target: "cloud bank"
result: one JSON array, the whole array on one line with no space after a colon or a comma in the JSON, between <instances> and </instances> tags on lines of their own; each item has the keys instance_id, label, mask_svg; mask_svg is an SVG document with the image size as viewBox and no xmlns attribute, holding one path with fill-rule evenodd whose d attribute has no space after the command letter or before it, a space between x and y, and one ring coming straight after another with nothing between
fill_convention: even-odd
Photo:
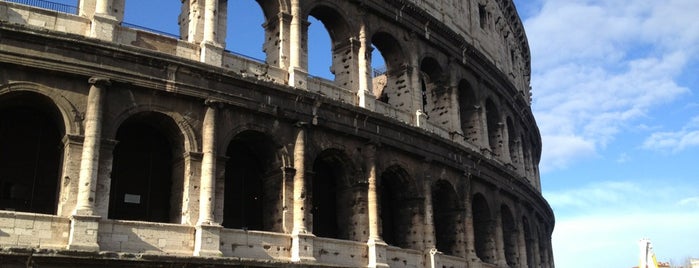
<instances>
[{"instance_id":1,"label":"cloud bank","mask_svg":"<svg viewBox=\"0 0 699 268\"><path fill-rule=\"evenodd\" d=\"M532 53L532 83L534 98L533 109L542 133L543 150L540 168L543 173L564 168L584 158L595 157L619 136L620 132L646 117L650 111L690 93L690 89L679 84L677 80L697 58L699 38L699 20L693 19L699 12L699 6L692 0L652 1L648 0L624 1L547 0L541 1L538 12L527 11L533 15L524 21ZM670 133L653 138L659 142L672 143L683 133Z\"/></svg>"}]
</instances>

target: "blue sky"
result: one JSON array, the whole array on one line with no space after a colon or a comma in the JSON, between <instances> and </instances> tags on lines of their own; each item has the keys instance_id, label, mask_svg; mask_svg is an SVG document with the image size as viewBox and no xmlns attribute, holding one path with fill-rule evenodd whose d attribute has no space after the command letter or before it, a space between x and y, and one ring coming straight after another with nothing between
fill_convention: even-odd
<instances>
[{"instance_id":1,"label":"blue sky","mask_svg":"<svg viewBox=\"0 0 699 268\"><path fill-rule=\"evenodd\" d=\"M653 1L649 0L516 0L516 5L524 22L532 53L533 110L541 131L544 146L541 164L543 193L553 208L557 219L553 238L555 259L558 267L630 267L638 263L637 241L645 236L652 240L657 257L661 260L681 264L689 257L699 257L699 173L699 81L697 77L699 73L699 2L692 0Z\"/></svg>"},{"instance_id":2,"label":"blue sky","mask_svg":"<svg viewBox=\"0 0 699 268\"><path fill-rule=\"evenodd\" d=\"M697 0L514 0L526 28L532 55L533 110L541 131L544 146L542 160L540 164L543 192L556 213L556 225L553 236L554 254L557 267L631 267L638 264L638 240L645 237L651 239L659 260L681 264L689 257L699 257L699 110L699 7ZM264 58L261 48L263 19L261 11L253 0L232 0L230 10L227 49L257 58ZM176 34L179 11L179 1L138 1L128 0L125 21ZM311 21L310 51L329 51L329 38L319 23ZM310 74L330 78L328 58L311 53Z\"/></svg>"}]
</instances>

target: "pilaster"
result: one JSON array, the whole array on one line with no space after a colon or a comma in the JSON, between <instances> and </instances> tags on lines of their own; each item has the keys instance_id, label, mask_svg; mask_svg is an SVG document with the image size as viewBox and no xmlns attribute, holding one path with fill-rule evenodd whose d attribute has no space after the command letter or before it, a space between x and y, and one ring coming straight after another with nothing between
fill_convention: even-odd
<instances>
[{"instance_id":1,"label":"pilaster","mask_svg":"<svg viewBox=\"0 0 699 268\"><path fill-rule=\"evenodd\" d=\"M85 131L80 167L78 190L78 194L76 202L76 207L73 213L75 215L95 215L95 196L100 156L100 148L102 124L103 105L106 88L111 84L107 78L93 77L88 81L91 85L87 98L87 105L85 115Z\"/></svg>"},{"instance_id":2,"label":"pilaster","mask_svg":"<svg viewBox=\"0 0 699 268\"><path fill-rule=\"evenodd\" d=\"M315 236L308 231L307 220L313 218L309 211L311 206L309 203L306 184L306 161L305 157L306 149L306 123L299 122L297 125L297 133L294 148L294 168L296 171L294 175L293 186L293 221L291 253L291 260L294 262L299 262L316 261L313 252L313 244Z\"/></svg>"}]
</instances>

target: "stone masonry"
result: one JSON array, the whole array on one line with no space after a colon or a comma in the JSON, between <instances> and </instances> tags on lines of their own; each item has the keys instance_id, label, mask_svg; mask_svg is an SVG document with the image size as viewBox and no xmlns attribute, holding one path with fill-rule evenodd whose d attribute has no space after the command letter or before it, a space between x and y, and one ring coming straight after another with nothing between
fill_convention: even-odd
<instances>
[{"instance_id":1,"label":"stone masonry","mask_svg":"<svg viewBox=\"0 0 699 268\"><path fill-rule=\"evenodd\" d=\"M541 138L530 108L530 54L524 29L511 0L433 1L403 0L257 0L264 15L264 61L260 62L225 51L226 29L236 19L227 17L228 0L182 0L181 6L179 39L122 25L126 0L80 0L74 14L31 5L0 1L0 262L2 267L185 267L554 267L551 242L555 216L541 194L538 164L541 157ZM308 16L319 19L331 35L333 81L312 77L308 71L308 46ZM385 70L376 73L371 67L371 49L378 49L385 61Z\"/></svg>"}]
</instances>

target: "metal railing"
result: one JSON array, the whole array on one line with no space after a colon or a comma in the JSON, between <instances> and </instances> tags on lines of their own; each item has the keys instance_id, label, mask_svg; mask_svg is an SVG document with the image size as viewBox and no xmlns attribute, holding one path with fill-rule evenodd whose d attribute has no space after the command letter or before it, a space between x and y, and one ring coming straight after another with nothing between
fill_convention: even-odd
<instances>
[{"instance_id":1,"label":"metal railing","mask_svg":"<svg viewBox=\"0 0 699 268\"><path fill-rule=\"evenodd\" d=\"M149 32L174 38L179 40L180 36L177 34L175 34L158 30L150 28L149 28L135 24L125 22L121 22L121 25L124 27L132 28Z\"/></svg>"},{"instance_id":2,"label":"metal railing","mask_svg":"<svg viewBox=\"0 0 699 268\"><path fill-rule=\"evenodd\" d=\"M372 68L372 77L377 77L386 74L387 70L386 66L380 66L382 67Z\"/></svg>"},{"instance_id":3,"label":"metal railing","mask_svg":"<svg viewBox=\"0 0 699 268\"><path fill-rule=\"evenodd\" d=\"M77 15L78 13L78 7L76 6L68 5L49 1L41 0L0 0L1 1L10 2L27 5L50 10Z\"/></svg>"}]
</instances>

